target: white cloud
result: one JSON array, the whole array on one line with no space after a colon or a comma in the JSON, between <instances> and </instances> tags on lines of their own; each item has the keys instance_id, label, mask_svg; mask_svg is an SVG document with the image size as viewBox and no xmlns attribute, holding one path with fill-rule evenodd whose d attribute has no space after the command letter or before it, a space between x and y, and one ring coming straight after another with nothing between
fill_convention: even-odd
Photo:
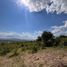
<instances>
[{"instance_id":1,"label":"white cloud","mask_svg":"<svg viewBox=\"0 0 67 67\"><path fill-rule=\"evenodd\" d=\"M46 9L48 13L49 12L53 12L56 11L58 13L56 14L63 13L61 12L67 13L67 0L52 0L50 1L54 3L50 4L52 5L50 6Z\"/></svg>"},{"instance_id":2,"label":"white cloud","mask_svg":"<svg viewBox=\"0 0 67 67\"><path fill-rule=\"evenodd\" d=\"M18 4L22 6L23 4L24 6L25 4L26 8L27 6L30 11L30 12L37 11L35 12L41 11L41 10L46 8L47 6L47 2L48 4L49 0L18 0L17 3Z\"/></svg>"},{"instance_id":3,"label":"white cloud","mask_svg":"<svg viewBox=\"0 0 67 67\"><path fill-rule=\"evenodd\" d=\"M58 26L52 26L52 31L51 32L55 35L57 36L62 35L66 35L67 37L67 19L65 22L64 20L64 25Z\"/></svg>"},{"instance_id":4,"label":"white cloud","mask_svg":"<svg viewBox=\"0 0 67 67\"><path fill-rule=\"evenodd\" d=\"M29 40L33 40L37 38L37 37L41 35L42 32L40 31L32 33L26 32L19 33L13 32L0 32L0 39L8 39L13 38L22 39Z\"/></svg>"},{"instance_id":5,"label":"white cloud","mask_svg":"<svg viewBox=\"0 0 67 67\"><path fill-rule=\"evenodd\" d=\"M17 0L17 4L21 5L25 5L29 10L31 12L37 11L36 12L40 11L44 9L46 9L47 12L50 13L48 12L52 12L56 11L57 13L57 14L62 12L67 13L67 0Z\"/></svg>"}]
</instances>

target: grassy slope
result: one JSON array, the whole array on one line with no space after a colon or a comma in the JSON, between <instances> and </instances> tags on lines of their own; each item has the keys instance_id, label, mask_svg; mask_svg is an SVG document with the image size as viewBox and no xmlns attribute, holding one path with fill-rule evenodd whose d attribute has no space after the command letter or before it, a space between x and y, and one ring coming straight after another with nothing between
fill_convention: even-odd
<instances>
[{"instance_id":1,"label":"grassy slope","mask_svg":"<svg viewBox=\"0 0 67 67\"><path fill-rule=\"evenodd\" d=\"M9 58L7 54L5 57L1 56L0 59L0 67L67 67L67 48L46 48L46 49L38 51L38 52L33 54L31 53L26 52L24 53L21 52L18 56L16 56Z\"/></svg>"}]
</instances>

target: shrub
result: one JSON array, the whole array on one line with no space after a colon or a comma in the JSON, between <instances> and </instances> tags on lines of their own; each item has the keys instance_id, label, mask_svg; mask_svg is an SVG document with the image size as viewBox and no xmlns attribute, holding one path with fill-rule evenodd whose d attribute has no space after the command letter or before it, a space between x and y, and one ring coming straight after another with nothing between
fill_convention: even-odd
<instances>
[{"instance_id":1,"label":"shrub","mask_svg":"<svg viewBox=\"0 0 67 67\"><path fill-rule=\"evenodd\" d=\"M10 52L11 51L7 48L1 48L0 51L0 55L3 56Z\"/></svg>"},{"instance_id":2,"label":"shrub","mask_svg":"<svg viewBox=\"0 0 67 67\"><path fill-rule=\"evenodd\" d=\"M18 50L14 49L9 53L8 52L8 57L13 57L18 55L17 51Z\"/></svg>"},{"instance_id":3,"label":"shrub","mask_svg":"<svg viewBox=\"0 0 67 67\"><path fill-rule=\"evenodd\" d=\"M38 47L34 45L33 47L32 45L32 53L37 53L38 49Z\"/></svg>"},{"instance_id":4,"label":"shrub","mask_svg":"<svg viewBox=\"0 0 67 67\"><path fill-rule=\"evenodd\" d=\"M44 44L43 43L44 48L45 46L48 47L54 46L53 45L54 41L54 37L52 33L51 32L47 32L45 31L43 32L41 38L42 36L42 40Z\"/></svg>"}]
</instances>

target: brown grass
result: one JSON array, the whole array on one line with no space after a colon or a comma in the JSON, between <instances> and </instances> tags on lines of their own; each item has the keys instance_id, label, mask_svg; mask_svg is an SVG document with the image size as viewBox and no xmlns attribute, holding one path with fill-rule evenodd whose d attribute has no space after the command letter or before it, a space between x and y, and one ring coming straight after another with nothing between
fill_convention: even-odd
<instances>
[{"instance_id":1,"label":"brown grass","mask_svg":"<svg viewBox=\"0 0 67 67\"><path fill-rule=\"evenodd\" d=\"M2 57L0 57L0 67L67 67L67 49L51 48L46 48L48 49L41 50L37 53L34 54L26 52L25 53L21 53L20 55L13 57L9 58L8 56Z\"/></svg>"}]
</instances>

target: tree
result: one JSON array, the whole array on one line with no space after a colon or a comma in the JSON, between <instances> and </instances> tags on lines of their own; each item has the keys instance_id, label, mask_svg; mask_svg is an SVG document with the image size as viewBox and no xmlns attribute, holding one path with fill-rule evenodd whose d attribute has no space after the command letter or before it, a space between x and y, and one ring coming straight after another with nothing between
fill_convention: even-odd
<instances>
[{"instance_id":1,"label":"tree","mask_svg":"<svg viewBox=\"0 0 67 67\"><path fill-rule=\"evenodd\" d=\"M39 35L36 41L41 41L42 40L40 36Z\"/></svg>"},{"instance_id":2,"label":"tree","mask_svg":"<svg viewBox=\"0 0 67 67\"><path fill-rule=\"evenodd\" d=\"M37 46L40 48L42 48L42 40L41 36L37 36L39 37L36 39Z\"/></svg>"},{"instance_id":3,"label":"tree","mask_svg":"<svg viewBox=\"0 0 67 67\"><path fill-rule=\"evenodd\" d=\"M42 40L44 44L44 46L51 47L49 46L53 46L54 41L54 37L52 33L51 32L47 32L45 31L43 32L41 38L42 36Z\"/></svg>"}]
</instances>

